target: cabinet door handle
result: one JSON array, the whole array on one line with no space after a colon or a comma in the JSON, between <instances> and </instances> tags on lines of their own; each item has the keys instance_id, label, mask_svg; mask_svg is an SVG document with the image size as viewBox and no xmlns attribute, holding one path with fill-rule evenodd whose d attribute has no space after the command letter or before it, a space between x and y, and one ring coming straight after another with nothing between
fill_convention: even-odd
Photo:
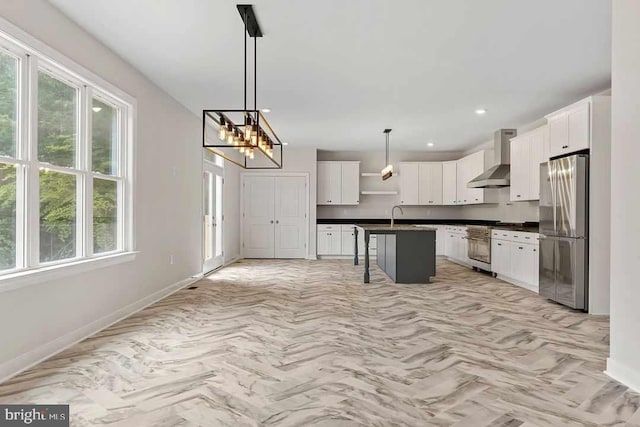
<instances>
[{"instance_id":1,"label":"cabinet door handle","mask_svg":"<svg viewBox=\"0 0 640 427\"><path fill-rule=\"evenodd\" d=\"M569 147L568 145L563 145L562 148L565 149Z\"/></svg>"},{"instance_id":2,"label":"cabinet door handle","mask_svg":"<svg viewBox=\"0 0 640 427\"><path fill-rule=\"evenodd\" d=\"M518 196L518 198L522 196L520 195L516 195L517 198Z\"/></svg>"},{"instance_id":3,"label":"cabinet door handle","mask_svg":"<svg viewBox=\"0 0 640 427\"><path fill-rule=\"evenodd\" d=\"M523 250L523 247L518 247L519 250Z\"/></svg>"},{"instance_id":4,"label":"cabinet door handle","mask_svg":"<svg viewBox=\"0 0 640 427\"><path fill-rule=\"evenodd\" d=\"M272 220L270 220L270 223L272 224L275 222Z\"/></svg>"},{"instance_id":5,"label":"cabinet door handle","mask_svg":"<svg viewBox=\"0 0 640 427\"><path fill-rule=\"evenodd\" d=\"M501 243L497 243L498 246L502 246L502 244Z\"/></svg>"},{"instance_id":6,"label":"cabinet door handle","mask_svg":"<svg viewBox=\"0 0 640 427\"><path fill-rule=\"evenodd\" d=\"M276 224L279 224L279 220L276 220Z\"/></svg>"}]
</instances>

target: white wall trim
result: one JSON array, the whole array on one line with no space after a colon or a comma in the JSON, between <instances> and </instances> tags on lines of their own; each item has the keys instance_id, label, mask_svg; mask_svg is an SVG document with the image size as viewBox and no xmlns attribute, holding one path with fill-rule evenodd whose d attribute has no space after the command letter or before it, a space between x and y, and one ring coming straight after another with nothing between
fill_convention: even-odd
<instances>
[{"instance_id":1,"label":"white wall trim","mask_svg":"<svg viewBox=\"0 0 640 427\"><path fill-rule=\"evenodd\" d=\"M607 360L607 368L604 372L605 374L636 392L640 392L640 372L636 371L625 365L609 357Z\"/></svg>"},{"instance_id":2,"label":"white wall trim","mask_svg":"<svg viewBox=\"0 0 640 427\"><path fill-rule=\"evenodd\" d=\"M202 275L190 277L170 285L116 311L100 318L90 323L18 356L0 365L0 384L39 363L61 352L77 343L130 316L183 288L199 280Z\"/></svg>"}]
</instances>

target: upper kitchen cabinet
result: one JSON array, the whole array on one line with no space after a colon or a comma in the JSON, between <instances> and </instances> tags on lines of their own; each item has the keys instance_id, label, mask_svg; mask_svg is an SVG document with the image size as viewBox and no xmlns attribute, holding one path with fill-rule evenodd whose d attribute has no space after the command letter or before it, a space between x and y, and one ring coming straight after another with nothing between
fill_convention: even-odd
<instances>
[{"instance_id":1,"label":"upper kitchen cabinet","mask_svg":"<svg viewBox=\"0 0 640 427\"><path fill-rule=\"evenodd\" d=\"M590 119L591 99L586 99L547 116L549 131L550 158L576 152L590 148L591 138L591 128Z\"/></svg>"},{"instance_id":2,"label":"upper kitchen cabinet","mask_svg":"<svg viewBox=\"0 0 640 427\"><path fill-rule=\"evenodd\" d=\"M419 201L420 205L443 205L443 166L441 162L430 162L428 163L419 163Z\"/></svg>"},{"instance_id":3,"label":"upper kitchen cabinet","mask_svg":"<svg viewBox=\"0 0 640 427\"><path fill-rule=\"evenodd\" d=\"M455 204L461 205L474 204L481 204L485 202L485 190L482 188L468 188L467 184L476 177L482 174L485 170L485 151L482 150L465 157L457 161L457 171L456 175L457 185Z\"/></svg>"},{"instance_id":4,"label":"upper kitchen cabinet","mask_svg":"<svg viewBox=\"0 0 640 427\"><path fill-rule=\"evenodd\" d=\"M420 194L419 187L419 182L420 178L419 173L419 163L415 162L401 162L399 171L400 191L400 205L420 205L419 194Z\"/></svg>"},{"instance_id":5,"label":"upper kitchen cabinet","mask_svg":"<svg viewBox=\"0 0 640 427\"><path fill-rule=\"evenodd\" d=\"M548 130L548 126L542 126L511 139L510 156L510 201L539 200L540 194L540 164L548 159L549 155Z\"/></svg>"},{"instance_id":6,"label":"upper kitchen cabinet","mask_svg":"<svg viewBox=\"0 0 640 427\"><path fill-rule=\"evenodd\" d=\"M448 161L442 163L442 196L444 205L457 205L457 173L458 161Z\"/></svg>"},{"instance_id":7,"label":"upper kitchen cabinet","mask_svg":"<svg viewBox=\"0 0 640 427\"><path fill-rule=\"evenodd\" d=\"M327 161L317 161L317 205L355 205L359 204L359 162Z\"/></svg>"},{"instance_id":8,"label":"upper kitchen cabinet","mask_svg":"<svg viewBox=\"0 0 640 427\"><path fill-rule=\"evenodd\" d=\"M443 193L443 172L442 163L438 162L400 162L400 203L403 205L441 205Z\"/></svg>"},{"instance_id":9,"label":"upper kitchen cabinet","mask_svg":"<svg viewBox=\"0 0 640 427\"><path fill-rule=\"evenodd\" d=\"M360 162L341 162L341 204L346 205L355 205L359 204L360 190L359 184L360 176Z\"/></svg>"}]
</instances>

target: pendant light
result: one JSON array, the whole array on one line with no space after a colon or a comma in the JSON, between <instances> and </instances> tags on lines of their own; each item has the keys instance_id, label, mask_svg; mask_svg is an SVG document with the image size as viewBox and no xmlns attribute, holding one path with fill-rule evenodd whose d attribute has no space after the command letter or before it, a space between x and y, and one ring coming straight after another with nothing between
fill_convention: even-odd
<instances>
[{"instance_id":1,"label":"pendant light","mask_svg":"<svg viewBox=\"0 0 640 427\"><path fill-rule=\"evenodd\" d=\"M382 169L381 174L383 181L393 176L393 166L390 162L389 157L390 149L389 151L390 137L390 133L393 129L386 129L382 132L385 134L386 142L386 149L385 164L386 166Z\"/></svg>"},{"instance_id":2,"label":"pendant light","mask_svg":"<svg viewBox=\"0 0 640 427\"><path fill-rule=\"evenodd\" d=\"M236 5L244 25L244 109L203 110L203 147L231 162L245 169L281 169L283 162L283 144L257 106L257 37L264 37L257 21L252 5ZM253 109L249 109L247 105L247 37L254 39L254 104ZM216 129L217 137L221 142L215 143L208 141L207 131L210 127ZM259 153L264 160L252 162L256 158Z\"/></svg>"}]
</instances>

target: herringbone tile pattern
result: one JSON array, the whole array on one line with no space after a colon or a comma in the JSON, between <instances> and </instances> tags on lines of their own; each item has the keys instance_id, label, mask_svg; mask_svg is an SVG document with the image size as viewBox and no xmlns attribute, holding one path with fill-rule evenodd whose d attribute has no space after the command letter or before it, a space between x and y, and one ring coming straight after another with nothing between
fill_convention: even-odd
<instances>
[{"instance_id":1,"label":"herringbone tile pattern","mask_svg":"<svg viewBox=\"0 0 640 427\"><path fill-rule=\"evenodd\" d=\"M71 403L72 425L155 426L272 426L523 426L640 425L640 397L602 374L608 352L608 319L588 316L554 304L532 293L440 259L435 283L426 285L395 285L378 268L372 268L372 284L362 285L362 266L354 267L349 261L242 261L199 282L196 290L184 290L119 323L0 386L0 402Z\"/></svg>"}]
</instances>

